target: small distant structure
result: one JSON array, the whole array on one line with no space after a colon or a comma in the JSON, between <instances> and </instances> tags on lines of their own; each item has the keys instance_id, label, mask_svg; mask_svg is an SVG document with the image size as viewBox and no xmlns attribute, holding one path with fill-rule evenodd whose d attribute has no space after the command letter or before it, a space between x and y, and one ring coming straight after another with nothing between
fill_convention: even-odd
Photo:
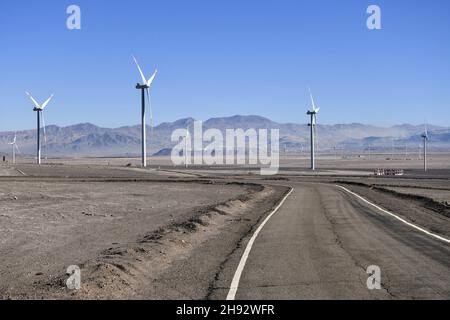
<instances>
[{"instance_id":1,"label":"small distant structure","mask_svg":"<svg viewBox=\"0 0 450 320\"><path fill-rule=\"evenodd\" d=\"M311 133L311 170L315 172L315 147L316 143L315 143L317 132L316 128L317 126L317 114L319 113L320 109L319 107L316 107L312 93L310 90L310 95L312 106L312 110L307 112L307 113L311 118L311 122L307 125L310 126Z\"/></svg>"},{"instance_id":2,"label":"small distant structure","mask_svg":"<svg viewBox=\"0 0 450 320\"><path fill-rule=\"evenodd\" d=\"M42 126L44 130L44 141L46 141L45 127L44 114L44 110L49 103L52 99L54 95L52 94L44 103L40 104L35 100L29 92L25 92L26 94L31 100L35 106L33 110L33 111L37 113L37 164L41 166L41 141L40 139L41 121L42 118Z\"/></svg>"},{"instance_id":3,"label":"small distant structure","mask_svg":"<svg viewBox=\"0 0 450 320\"><path fill-rule=\"evenodd\" d=\"M377 176L403 176L404 174L404 170L402 169L375 169L374 171L374 175Z\"/></svg>"},{"instance_id":4,"label":"small distant structure","mask_svg":"<svg viewBox=\"0 0 450 320\"><path fill-rule=\"evenodd\" d=\"M429 126L425 125L425 130L423 134L421 136L423 140L423 151L424 167L424 171L426 172L428 168L427 167L427 145L429 138L428 131L428 127Z\"/></svg>"},{"instance_id":5,"label":"small distant structure","mask_svg":"<svg viewBox=\"0 0 450 320\"><path fill-rule=\"evenodd\" d=\"M150 89L153 82L157 74L157 69L151 77L147 80L143 73L143 72L135 57L133 56L134 61L137 67L142 79L142 84L138 83L136 86L136 89L141 90L141 132L142 166L143 168L147 167L147 158L146 121L145 111L146 106L145 99L147 96L147 101L150 108L151 121L151 125L153 129L153 113L151 109L150 100Z\"/></svg>"},{"instance_id":6,"label":"small distant structure","mask_svg":"<svg viewBox=\"0 0 450 320\"><path fill-rule=\"evenodd\" d=\"M16 141L17 139L17 135L15 134L13 141L10 143L8 144L12 146L12 164L16 164L16 149L19 153L20 151Z\"/></svg>"}]
</instances>

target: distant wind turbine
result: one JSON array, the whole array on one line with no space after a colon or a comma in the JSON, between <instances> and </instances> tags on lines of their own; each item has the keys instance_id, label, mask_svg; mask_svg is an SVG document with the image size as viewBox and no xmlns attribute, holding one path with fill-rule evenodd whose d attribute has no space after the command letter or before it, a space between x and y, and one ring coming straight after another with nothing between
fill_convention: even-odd
<instances>
[{"instance_id":1,"label":"distant wind turbine","mask_svg":"<svg viewBox=\"0 0 450 320\"><path fill-rule=\"evenodd\" d=\"M320 108L316 107L313 96L310 89L310 95L312 106L312 110L308 111L307 113L310 117L310 123L309 125L311 129L311 170L315 171L315 145L316 131L317 119L317 115L320 110Z\"/></svg>"},{"instance_id":2,"label":"distant wind turbine","mask_svg":"<svg viewBox=\"0 0 450 320\"><path fill-rule=\"evenodd\" d=\"M49 103L52 99L54 95L52 94L43 104L39 104L31 95L29 92L25 92L31 100L35 106L33 110L33 111L37 112L37 164L40 165L41 163L41 147L40 138L41 116L42 114L42 118L44 130L44 137L45 135L45 123L43 113L45 108Z\"/></svg>"},{"instance_id":3,"label":"distant wind turbine","mask_svg":"<svg viewBox=\"0 0 450 320\"><path fill-rule=\"evenodd\" d=\"M11 143L8 144L12 146L12 163L15 164L16 162L16 150L20 153L19 147L18 146L16 142L17 138L17 137L16 133L13 140Z\"/></svg>"},{"instance_id":4,"label":"distant wind turbine","mask_svg":"<svg viewBox=\"0 0 450 320\"><path fill-rule=\"evenodd\" d=\"M185 160L185 168L187 169L189 164L188 161L188 156L191 157L191 155L192 154L188 153L188 139L190 139L189 125L186 129L185 140L185 148L184 152Z\"/></svg>"},{"instance_id":5,"label":"distant wind turbine","mask_svg":"<svg viewBox=\"0 0 450 320\"><path fill-rule=\"evenodd\" d=\"M141 140L142 144L142 167L147 167L147 155L146 134L146 130L145 107L145 93L147 93L147 99L150 109L151 125L153 128L153 116L151 107L150 102L150 97L149 90L157 74L157 69L151 77L147 80L142 70L135 57L133 56L134 61L138 69L142 79L142 84L138 83L135 88L141 90L141 98L142 102L141 111L141 116L142 130L141 134L142 136Z\"/></svg>"},{"instance_id":6,"label":"distant wind turbine","mask_svg":"<svg viewBox=\"0 0 450 320\"><path fill-rule=\"evenodd\" d=\"M424 168L425 173L427 170L427 145L429 137L428 132L428 127L425 123L425 128L424 132L421 137L422 137L423 141L423 150Z\"/></svg>"}]
</instances>

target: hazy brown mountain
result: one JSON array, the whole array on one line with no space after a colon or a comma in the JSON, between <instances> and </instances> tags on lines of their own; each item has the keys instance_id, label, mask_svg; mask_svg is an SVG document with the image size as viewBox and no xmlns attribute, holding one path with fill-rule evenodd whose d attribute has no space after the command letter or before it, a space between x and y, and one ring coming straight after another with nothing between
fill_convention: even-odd
<instances>
[{"instance_id":1,"label":"hazy brown mountain","mask_svg":"<svg viewBox=\"0 0 450 320\"><path fill-rule=\"evenodd\" d=\"M117 156L138 155L140 151L140 125L115 128L102 128L89 123L84 123L65 127L51 125L46 127L46 140L43 144L43 155L48 156ZM354 150L360 150L369 147L376 150L392 149L392 146L400 148L408 147L415 148L420 144L423 127L406 124L389 127L381 127L356 123L350 124L321 125L317 128L319 151L333 150L334 148ZM245 130L250 128L261 129L280 129L280 148L289 152L295 152L309 149L309 127L305 124L285 123L285 124L274 122L266 118L258 116L242 116L238 115L233 117L213 118L204 122L204 129L216 128L220 130L241 128ZM192 129L194 119L189 118L167 123L163 123L152 129L148 127L148 135L149 153L167 154L174 145L170 140L172 132L176 129L188 127ZM430 136L430 148L450 150L450 128L445 128L434 126L429 126ZM17 131L17 141L23 154L34 154L36 135L36 130ZM0 132L0 152L9 153L10 149L8 142L12 140L15 132Z\"/></svg>"}]
</instances>

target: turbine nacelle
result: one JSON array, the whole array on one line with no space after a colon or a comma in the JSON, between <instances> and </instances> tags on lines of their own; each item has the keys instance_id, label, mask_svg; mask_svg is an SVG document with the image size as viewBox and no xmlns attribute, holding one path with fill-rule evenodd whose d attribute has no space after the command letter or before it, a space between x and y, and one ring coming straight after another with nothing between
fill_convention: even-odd
<instances>
[{"instance_id":1,"label":"turbine nacelle","mask_svg":"<svg viewBox=\"0 0 450 320\"><path fill-rule=\"evenodd\" d=\"M136 89L149 89L150 87L146 85L143 85L139 83L136 84Z\"/></svg>"}]
</instances>

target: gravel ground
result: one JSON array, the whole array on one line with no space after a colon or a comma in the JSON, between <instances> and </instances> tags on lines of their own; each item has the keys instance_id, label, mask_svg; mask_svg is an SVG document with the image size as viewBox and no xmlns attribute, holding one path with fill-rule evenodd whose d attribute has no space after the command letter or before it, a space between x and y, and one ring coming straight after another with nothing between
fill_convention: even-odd
<instances>
[{"instance_id":1,"label":"gravel ground","mask_svg":"<svg viewBox=\"0 0 450 320\"><path fill-rule=\"evenodd\" d=\"M387 187L386 189L390 190L404 194L414 195L426 197L432 199L437 202L446 203L450 203L450 189L446 190L436 189L428 189L413 187L414 188L408 187Z\"/></svg>"},{"instance_id":2,"label":"gravel ground","mask_svg":"<svg viewBox=\"0 0 450 320\"><path fill-rule=\"evenodd\" d=\"M78 265L96 257L101 252L109 248L135 242L139 238L169 224L186 221L201 208L245 195L250 191L251 187L236 185L194 183L118 182L76 182L68 180L64 182L12 181L0 184L0 254L2 258L0 265L0 298L33 297L33 284L47 280L60 274L70 265Z\"/></svg>"},{"instance_id":3,"label":"gravel ground","mask_svg":"<svg viewBox=\"0 0 450 320\"><path fill-rule=\"evenodd\" d=\"M447 209L438 202L447 198L450 191L450 173L448 169L432 170L427 175L412 170L403 177L366 177L353 174L354 170L341 170L338 176L329 176L324 170L318 174L297 175L298 168L288 169L278 176L264 177L250 173L244 168L229 169L197 168L193 170L154 167L147 169L126 166L116 167L102 164L92 165L64 165L58 164L38 166L22 164L13 169L0 165L0 252L2 259L0 266L0 298L25 299L33 298L84 299L98 298L141 299L195 299L222 298L248 237L262 219L287 191L285 186L308 182L344 185L373 202L433 232L450 237L450 220ZM83 273L83 289L76 292L65 289L65 271L68 265L80 265ZM287 211L289 219L296 217L296 209L303 208L294 201L291 211Z\"/></svg>"}]
</instances>

